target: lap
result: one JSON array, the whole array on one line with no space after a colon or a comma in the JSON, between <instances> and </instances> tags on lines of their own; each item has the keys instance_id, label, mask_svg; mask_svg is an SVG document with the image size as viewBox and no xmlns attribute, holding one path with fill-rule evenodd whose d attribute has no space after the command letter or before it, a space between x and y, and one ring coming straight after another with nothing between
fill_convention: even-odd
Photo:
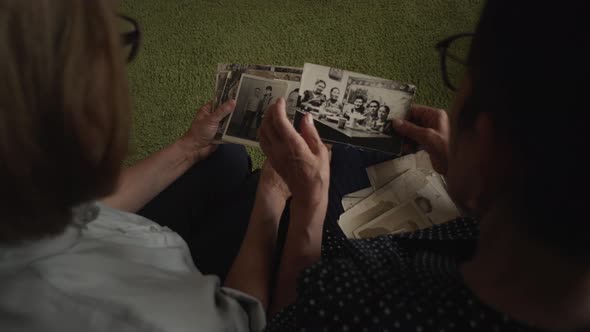
<instances>
[{"instance_id":1,"label":"lap","mask_svg":"<svg viewBox=\"0 0 590 332\"><path fill-rule=\"evenodd\" d=\"M244 147L240 145L226 144L219 146L217 150L208 158L197 164L189 170L140 210L138 214L170 228L181 235L188 245L196 265L204 273L222 274L227 268L217 263L231 261L237 252L234 248L239 246L248 221L251 207L247 199L242 198L248 185L256 187L256 183L249 179L251 175L251 164L250 159ZM233 229L229 233L221 225Z\"/></svg>"},{"instance_id":2,"label":"lap","mask_svg":"<svg viewBox=\"0 0 590 332\"><path fill-rule=\"evenodd\" d=\"M254 202L259 173L252 175L249 157L243 146L227 145L220 146L214 154L188 171L159 195L150 202L138 213L179 233L187 242L196 265L202 273L219 275L223 279L237 254L246 231L250 215ZM332 152L330 187L327 212L324 229L331 229L344 236L336 222L343 211L341 200L344 195L370 186L365 167L393 158L391 156L375 152L362 151L355 148L338 145L334 145ZM283 215L280 226L278 248L282 248L288 227L289 213L288 207ZM277 259L281 258L279 249Z\"/></svg>"}]
</instances>

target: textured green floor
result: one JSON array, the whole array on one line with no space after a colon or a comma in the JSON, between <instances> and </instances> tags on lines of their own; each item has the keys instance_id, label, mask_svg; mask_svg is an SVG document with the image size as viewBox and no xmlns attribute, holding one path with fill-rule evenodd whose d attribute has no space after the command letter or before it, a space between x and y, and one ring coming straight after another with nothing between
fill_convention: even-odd
<instances>
[{"instance_id":1,"label":"textured green floor","mask_svg":"<svg viewBox=\"0 0 590 332\"><path fill-rule=\"evenodd\" d=\"M446 91L441 81L438 55L433 46L436 42L453 33L473 30L483 1L479 0L283 0L268 1L258 0L192 0L122 0L122 11L138 20L144 32L143 42L138 58L129 67L129 80L134 103L134 150L127 162L133 162L172 142L188 128L197 107L212 98L215 66L219 62L255 63L300 66L308 62L338 67L381 77L412 82L418 86L417 102L442 107L449 106L452 95ZM256 165L263 159L259 150L250 150Z\"/></svg>"}]
</instances>

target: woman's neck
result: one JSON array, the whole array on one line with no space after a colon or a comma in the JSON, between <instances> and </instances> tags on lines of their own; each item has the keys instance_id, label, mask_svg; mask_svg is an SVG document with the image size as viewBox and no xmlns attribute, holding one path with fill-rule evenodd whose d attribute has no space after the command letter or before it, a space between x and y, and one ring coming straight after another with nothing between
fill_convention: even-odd
<instances>
[{"instance_id":1,"label":"woman's neck","mask_svg":"<svg viewBox=\"0 0 590 332\"><path fill-rule=\"evenodd\" d=\"M481 231L476 252L472 259L462 265L461 272L468 287L485 303L499 311L503 312L516 319L541 328L564 330L571 330L590 327L590 265L565 257L533 238L521 227L522 221L518 219L510 208L508 202L503 202L491 208L481 221Z\"/></svg>"}]
</instances>

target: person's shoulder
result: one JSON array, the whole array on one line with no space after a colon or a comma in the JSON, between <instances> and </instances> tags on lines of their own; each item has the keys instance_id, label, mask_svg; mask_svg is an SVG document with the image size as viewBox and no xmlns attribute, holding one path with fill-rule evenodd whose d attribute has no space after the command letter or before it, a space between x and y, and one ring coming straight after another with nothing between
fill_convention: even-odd
<instances>
[{"instance_id":1,"label":"person's shoulder","mask_svg":"<svg viewBox=\"0 0 590 332\"><path fill-rule=\"evenodd\" d=\"M479 233L478 223L472 219L466 218L460 218L453 221L418 231L382 236L370 239L337 241L336 237L328 235L322 250L322 259L316 264L304 272L305 277L300 280L303 290L312 285L307 283L310 280L324 280L331 284L340 279L349 276L354 279L374 282L378 284L383 281L389 282L410 277L417 270L416 259L419 252L430 252L437 255L436 259L449 260L456 259L455 254L456 250L468 251L473 249L472 245L477 238ZM427 265L421 269L428 269Z\"/></svg>"},{"instance_id":2,"label":"person's shoulder","mask_svg":"<svg viewBox=\"0 0 590 332\"><path fill-rule=\"evenodd\" d=\"M17 273L12 281L4 278L0 287L0 312L7 313L19 313L18 315L4 316L0 321L0 331L83 331L88 332L103 331L105 326L109 325L109 330L116 331L160 331L150 324L128 311L110 303L63 291L54 284L45 280L43 276L26 271L30 273Z\"/></svg>"},{"instance_id":3,"label":"person's shoulder","mask_svg":"<svg viewBox=\"0 0 590 332\"><path fill-rule=\"evenodd\" d=\"M435 306L427 307L422 303L442 304L439 296L435 294L429 299L422 293L426 286L421 279L410 278L405 269L399 267L394 274L387 271L380 265L374 269L359 263L358 259L339 259L316 265L314 269L307 269L301 276L295 315L297 328L327 328L331 330L359 330L363 328L379 330L385 327L392 327L397 322L404 321L404 326L416 328L415 320L423 319L436 312Z\"/></svg>"},{"instance_id":4,"label":"person's shoulder","mask_svg":"<svg viewBox=\"0 0 590 332\"><path fill-rule=\"evenodd\" d=\"M425 324L440 328L435 318L459 312L467 317L476 317L485 311L471 295L457 274L457 258L443 249L439 254L437 244L446 249L445 242L451 243L456 242L447 240L470 238L468 229L472 224L466 220L460 220L421 233L384 236L372 239L348 241L337 255L326 257L316 264L302 273L299 281L297 307L297 326L309 328L327 327L331 329L340 330L344 329L355 330L365 327L376 329L395 326L397 321L401 330L410 329L414 330L420 326L427 330Z\"/></svg>"}]
</instances>

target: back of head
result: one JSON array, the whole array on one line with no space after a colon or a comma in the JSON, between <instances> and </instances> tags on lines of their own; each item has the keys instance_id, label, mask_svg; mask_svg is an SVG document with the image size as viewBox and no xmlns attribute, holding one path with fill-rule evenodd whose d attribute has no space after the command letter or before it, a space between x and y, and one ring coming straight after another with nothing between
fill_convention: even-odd
<instances>
[{"instance_id":1,"label":"back of head","mask_svg":"<svg viewBox=\"0 0 590 332\"><path fill-rule=\"evenodd\" d=\"M127 149L130 117L129 106L120 42L115 23L113 1L45 0L3 0L0 5L0 111L0 243L15 243L61 232L71 220L71 207L107 194L112 190Z\"/></svg>"},{"instance_id":2,"label":"back of head","mask_svg":"<svg viewBox=\"0 0 590 332\"><path fill-rule=\"evenodd\" d=\"M561 2L490 0L485 7L471 48L470 61L471 91L459 120L460 131L472 126L477 113L488 112L492 115L495 128L515 162L515 167L522 169L515 180L522 203L524 229L539 239L556 247L569 255L590 258L590 224L587 220L586 205L588 195L585 190L589 177L586 171L590 165L586 159L589 111L586 99L590 77L590 47L587 3L582 0L566 0Z\"/></svg>"}]
</instances>

